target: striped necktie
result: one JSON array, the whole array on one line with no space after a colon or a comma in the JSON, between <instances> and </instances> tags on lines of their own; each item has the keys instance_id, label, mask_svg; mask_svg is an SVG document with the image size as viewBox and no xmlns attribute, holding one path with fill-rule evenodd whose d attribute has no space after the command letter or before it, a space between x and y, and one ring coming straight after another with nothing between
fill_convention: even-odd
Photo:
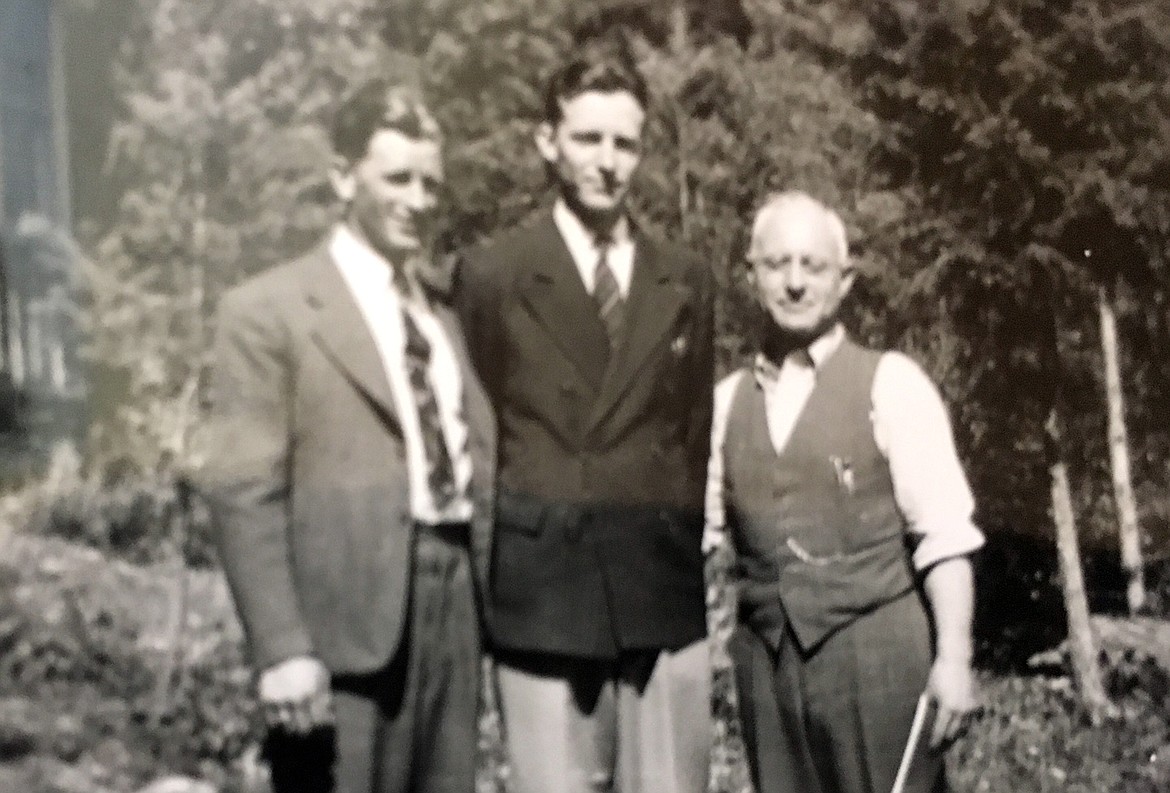
<instances>
[{"instance_id":1,"label":"striped necktie","mask_svg":"<svg viewBox=\"0 0 1170 793\"><path fill-rule=\"evenodd\" d=\"M453 462L447 445L436 397L430 375L431 345L413 317L404 297L401 307L405 337L405 361L409 381L417 410L426 463L426 478L436 509L441 511L447 508L454 499L456 489Z\"/></svg>"},{"instance_id":2,"label":"striped necktie","mask_svg":"<svg viewBox=\"0 0 1170 793\"><path fill-rule=\"evenodd\" d=\"M613 243L611 239L599 236L596 244L598 256L594 272L594 288L593 297L597 305L599 315L606 328L611 350L616 349L621 339L625 315L623 298L615 276L608 262L608 256Z\"/></svg>"}]
</instances>

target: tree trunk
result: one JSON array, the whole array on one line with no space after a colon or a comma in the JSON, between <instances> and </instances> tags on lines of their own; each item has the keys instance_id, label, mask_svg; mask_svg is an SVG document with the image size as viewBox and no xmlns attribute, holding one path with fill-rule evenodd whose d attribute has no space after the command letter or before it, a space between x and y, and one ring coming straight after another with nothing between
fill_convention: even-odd
<instances>
[{"instance_id":1,"label":"tree trunk","mask_svg":"<svg viewBox=\"0 0 1170 793\"><path fill-rule=\"evenodd\" d=\"M687 5L687 0L675 0L670 11L670 20L669 47L672 54L680 57L687 49L689 42L689 15Z\"/></svg>"},{"instance_id":2,"label":"tree trunk","mask_svg":"<svg viewBox=\"0 0 1170 793\"><path fill-rule=\"evenodd\" d=\"M681 104L675 100L674 111L678 142L677 150L679 154L675 177L678 196L678 203L682 236L684 240L689 240L691 208L691 194L688 177L689 165L686 153L689 149L687 138L687 127L689 119ZM676 0L670 8L669 23L669 51L679 64L684 62L689 42L689 17L686 0Z\"/></svg>"},{"instance_id":3,"label":"tree trunk","mask_svg":"<svg viewBox=\"0 0 1170 793\"><path fill-rule=\"evenodd\" d=\"M1109 703L1104 690L1097 659L1098 654L1092 633L1073 508L1068 472L1061 448L1057 414L1054 408L1048 418L1048 431L1055 450L1053 461L1050 467L1052 505L1060 572L1068 626L1068 643L1074 681L1093 722L1098 723L1108 709Z\"/></svg>"},{"instance_id":4,"label":"tree trunk","mask_svg":"<svg viewBox=\"0 0 1170 793\"><path fill-rule=\"evenodd\" d=\"M1140 531L1130 468L1130 459L1124 413L1124 400L1121 382L1116 322L1108 288L1101 286L1098 298L1108 411L1108 433L1115 506L1119 532L1121 559L1127 578L1127 605L1132 615L1145 605L1145 590Z\"/></svg>"}]
</instances>

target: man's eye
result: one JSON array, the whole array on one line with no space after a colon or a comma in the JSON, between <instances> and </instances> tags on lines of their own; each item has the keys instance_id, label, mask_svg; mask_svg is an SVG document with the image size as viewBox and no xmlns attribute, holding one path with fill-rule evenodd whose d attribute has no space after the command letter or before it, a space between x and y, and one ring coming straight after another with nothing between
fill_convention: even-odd
<instances>
[{"instance_id":1,"label":"man's eye","mask_svg":"<svg viewBox=\"0 0 1170 793\"><path fill-rule=\"evenodd\" d=\"M618 137L615 141L615 148L623 152L637 154L640 150L640 143L637 139L625 137Z\"/></svg>"},{"instance_id":2,"label":"man's eye","mask_svg":"<svg viewBox=\"0 0 1170 793\"><path fill-rule=\"evenodd\" d=\"M786 256L777 258L762 258L757 260L757 265L763 269L769 271L775 271L781 269L791 261L791 257Z\"/></svg>"},{"instance_id":3,"label":"man's eye","mask_svg":"<svg viewBox=\"0 0 1170 793\"><path fill-rule=\"evenodd\" d=\"M404 186L409 184L413 178L413 174L408 171L391 171L383 174L382 178L386 183L398 186Z\"/></svg>"},{"instance_id":4,"label":"man's eye","mask_svg":"<svg viewBox=\"0 0 1170 793\"><path fill-rule=\"evenodd\" d=\"M596 132L576 132L571 135L571 139L575 142L580 144L595 145L601 143L601 134Z\"/></svg>"}]
</instances>

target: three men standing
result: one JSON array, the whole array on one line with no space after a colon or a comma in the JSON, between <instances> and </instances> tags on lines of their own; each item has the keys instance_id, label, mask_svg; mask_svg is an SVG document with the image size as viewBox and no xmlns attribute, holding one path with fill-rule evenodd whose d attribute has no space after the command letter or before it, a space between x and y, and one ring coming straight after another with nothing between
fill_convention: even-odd
<instances>
[{"instance_id":1,"label":"three men standing","mask_svg":"<svg viewBox=\"0 0 1170 793\"><path fill-rule=\"evenodd\" d=\"M617 789L627 793L696 793L705 789L710 741L710 694L701 539L713 378L711 269L682 248L655 240L639 229L627 211L631 180L641 157L647 98L645 83L624 51L595 42L583 45L552 78L535 142L559 193L554 206L536 221L463 258L456 295L473 360L496 411L500 434L496 533L486 605L516 793L577 792Z\"/></svg>"},{"instance_id":2,"label":"three men standing","mask_svg":"<svg viewBox=\"0 0 1170 793\"><path fill-rule=\"evenodd\" d=\"M276 792L345 793L469 793L474 784L479 655L478 621L468 539L482 552L490 529L495 454L493 417L468 363L454 316L428 295L431 250L443 172L439 130L424 105L410 92L376 80L360 88L335 116L333 182L345 213L328 238L306 256L248 280L222 298L210 395L209 460L200 481L211 506L221 557L259 676L259 699L270 726L268 753Z\"/></svg>"},{"instance_id":3,"label":"three men standing","mask_svg":"<svg viewBox=\"0 0 1170 793\"><path fill-rule=\"evenodd\" d=\"M638 228L628 209L631 181L641 158L648 90L625 51L592 41L580 47L551 80L535 142L558 192L554 205L531 224L461 258L454 297L464 334L435 294L431 256L442 171L438 126L413 94L377 81L363 87L339 110L334 127L334 184L346 212L327 240L305 257L246 282L223 298L211 394L210 461L202 476L226 571L256 665L276 790L351 793L473 790L480 621L472 577L480 584L513 774L513 793L700 793L706 786L711 733L703 551L704 498L711 539L730 535L742 570L740 629L733 645L753 772L760 793L883 793L891 788L918 695L926 689L938 703L935 739L951 736L973 704L970 553L982 543L941 400L926 376L905 357L864 350L845 337L836 315L852 283L844 226L834 213L801 193L773 196L755 219L749 259L770 332L756 366L730 376L713 394L712 268ZM942 768L935 755L905 790L931 792Z\"/></svg>"}]
</instances>

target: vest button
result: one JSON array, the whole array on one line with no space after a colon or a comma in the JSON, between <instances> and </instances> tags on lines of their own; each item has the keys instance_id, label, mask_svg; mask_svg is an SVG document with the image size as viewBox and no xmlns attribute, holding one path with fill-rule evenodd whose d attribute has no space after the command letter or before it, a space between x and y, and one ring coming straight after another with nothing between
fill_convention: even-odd
<instances>
[{"instance_id":1,"label":"vest button","mask_svg":"<svg viewBox=\"0 0 1170 793\"><path fill-rule=\"evenodd\" d=\"M580 541L587 526L593 522L593 513L589 510L583 510L576 515L576 519L571 519L566 522L564 534L567 541L572 543L576 543Z\"/></svg>"}]
</instances>

